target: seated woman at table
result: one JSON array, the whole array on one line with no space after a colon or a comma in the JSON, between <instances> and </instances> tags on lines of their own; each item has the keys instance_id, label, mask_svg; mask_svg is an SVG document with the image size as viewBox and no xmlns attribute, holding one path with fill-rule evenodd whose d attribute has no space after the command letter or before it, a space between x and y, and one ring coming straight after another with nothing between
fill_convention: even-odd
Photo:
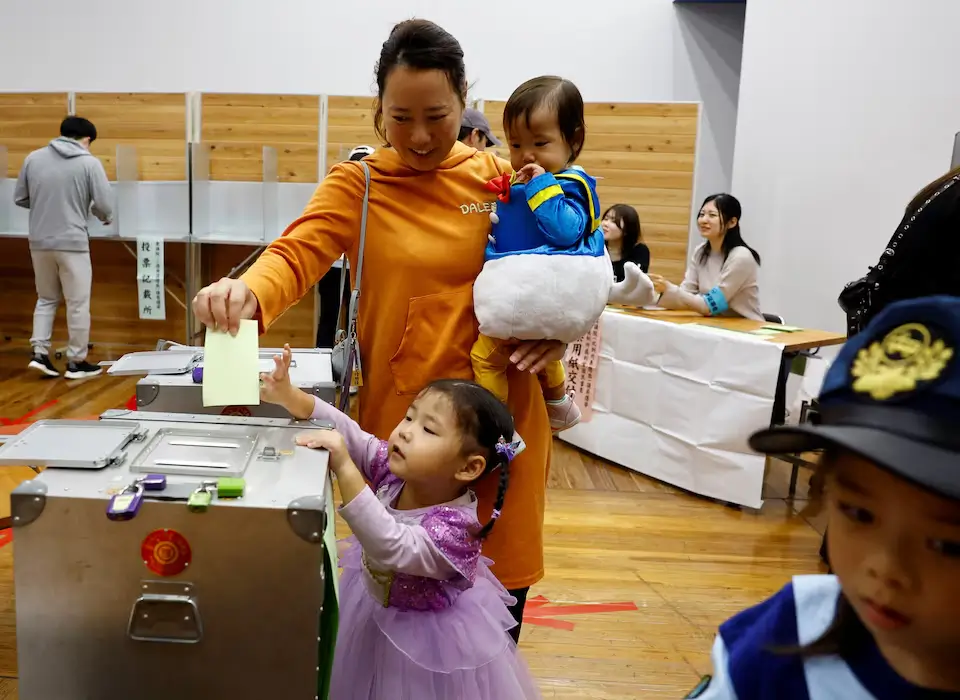
<instances>
[{"instance_id":1,"label":"seated woman at table","mask_svg":"<svg viewBox=\"0 0 960 700\"><path fill-rule=\"evenodd\" d=\"M603 215L601 224L606 248L612 262L616 283L624 280L624 263L633 262L645 273L649 272L650 251L641 239L641 226L639 216L635 208L626 204L615 204L608 208Z\"/></svg>"},{"instance_id":2,"label":"seated woman at table","mask_svg":"<svg viewBox=\"0 0 960 700\"><path fill-rule=\"evenodd\" d=\"M687 268L683 282L678 286L659 275L649 275L659 296L658 306L669 309L690 309L706 316L737 316L760 321L764 320L759 301L758 276L760 261L760 255L743 241L740 230L741 204L730 194L723 193L706 197L698 216L698 227L706 241L696 248Z\"/></svg>"}]
</instances>

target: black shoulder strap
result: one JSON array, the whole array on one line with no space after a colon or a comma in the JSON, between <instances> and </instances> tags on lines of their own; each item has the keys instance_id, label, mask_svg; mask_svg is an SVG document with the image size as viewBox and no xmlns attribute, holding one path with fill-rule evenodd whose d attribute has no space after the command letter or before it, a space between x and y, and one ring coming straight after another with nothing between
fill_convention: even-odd
<instances>
[{"instance_id":1,"label":"black shoulder strap","mask_svg":"<svg viewBox=\"0 0 960 700\"><path fill-rule=\"evenodd\" d=\"M880 280L887 275L897 259L898 253L902 254L902 249L905 243L905 239L918 218L945 193L960 182L960 173L958 175L948 180L915 209L907 212L903 218L896 232L890 240L877 265L868 272L867 278L875 282Z\"/></svg>"},{"instance_id":2,"label":"black shoulder strap","mask_svg":"<svg viewBox=\"0 0 960 700\"><path fill-rule=\"evenodd\" d=\"M340 282L340 297L341 306L338 316L336 340L340 341L341 335L348 332L356 318L361 286L365 245L365 240L371 177L369 166L361 160L357 161L363 170L365 179L365 188L362 203L359 240L357 262L356 279L348 305L344 308L343 301L348 277L348 264L345 256L342 262Z\"/></svg>"}]
</instances>

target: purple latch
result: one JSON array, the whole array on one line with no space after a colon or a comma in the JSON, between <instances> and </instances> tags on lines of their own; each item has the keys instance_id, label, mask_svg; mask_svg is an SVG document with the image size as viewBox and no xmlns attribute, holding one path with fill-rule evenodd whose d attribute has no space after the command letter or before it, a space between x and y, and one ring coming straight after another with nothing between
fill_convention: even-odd
<instances>
[{"instance_id":1,"label":"purple latch","mask_svg":"<svg viewBox=\"0 0 960 700\"><path fill-rule=\"evenodd\" d=\"M167 480L166 475L158 474L148 474L138 480L138 483L147 491L161 491L166 488Z\"/></svg>"}]
</instances>

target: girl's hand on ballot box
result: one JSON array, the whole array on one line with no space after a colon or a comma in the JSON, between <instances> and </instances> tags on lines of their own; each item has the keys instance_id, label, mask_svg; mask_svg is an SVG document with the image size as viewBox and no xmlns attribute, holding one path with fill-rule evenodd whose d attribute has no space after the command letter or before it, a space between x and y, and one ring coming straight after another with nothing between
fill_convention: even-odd
<instances>
[{"instance_id":1,"label":"girl's hand on ballot box","mask_svg":"<svg viewBox=\"0 0 960 700\"><path fill-rule=\"evenodd\" d=\"M342 435L336 430L322 429L303 433L296 438L297 445L308 447L312 449L326 449L330 454L330 468L337 472L343 468L346 462L352 462L346 443Z\"/></svg>"},{"instance_id":2,"label":"girl's hand on ballot box","mask_svg":"<svg viewBox=\"0 0 960 700\"><path fill-rule=\"evenodd\" d=\"M366 488L366 483L361 472L350 456L347 445L341 433L336 430L316 430L303 433L297 437L296 444L313 449L326 449L329 454L329 467L336 475L344 505L348 504Z\"/></svg>"},{"instance_id":3,"label":"girl's hand on ballot box","mask_svg":"<svg viewBox=\"0 0 960 700\"><path fill-rule=\"evenodd\" d=\"M260 373L260 397L261 401L282 406L293 416L298 419L305 420L311 417L315 405L313 397L293 386L290 380L289 371L292 359L292 352L289 344L285 344L281 355L274 356L274 370L269 373Z\"/></svg>"}]
</instances>

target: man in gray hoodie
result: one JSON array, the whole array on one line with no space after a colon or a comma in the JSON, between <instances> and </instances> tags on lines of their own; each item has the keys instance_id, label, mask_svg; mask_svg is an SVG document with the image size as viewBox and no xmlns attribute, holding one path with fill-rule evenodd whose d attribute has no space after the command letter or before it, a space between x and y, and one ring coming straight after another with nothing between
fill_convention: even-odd
<instances>
[{"instance_id":1,"label":"man in gray hoodie","mask_svg":"<svg viewBox=\"0 0 960 700\"><path fill-rule=\"evenodd\" d=\"M86 361L90 329L90 304L92 277L87 220L90 212L106 225L112 218L110 186L101 162L89 152L89 146L97 137L96 127L87 119L71 116L63 120L60 130L61 136L43 148L33 152L26 158L15 189L15 204L29 210L29 240L38 298L34 315L32 344L33 356L28 366L47 376L56 377L60 375L49 356L55 315L61 299L66 300L69 340L65 378L79 379L100 374L101 368Z\"/></svg>"}]
</instances>

